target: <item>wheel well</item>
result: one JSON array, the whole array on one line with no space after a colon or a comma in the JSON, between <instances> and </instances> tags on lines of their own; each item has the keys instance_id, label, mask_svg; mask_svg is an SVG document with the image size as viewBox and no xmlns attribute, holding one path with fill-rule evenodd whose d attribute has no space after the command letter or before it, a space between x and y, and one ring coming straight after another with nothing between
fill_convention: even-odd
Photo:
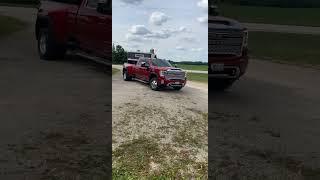
<instances>
[{"instance_id":1,"label":"wheel well","mask_svg":"<svg viewBox=\"0 0 320 180\"><path fill-rule=\"evenodd\" d=\"M42 28L49 27L49 20L46 18L38 18L36 22L36 37L38 41L40 29Z\"/></svg>"},{"instance_id":2,"label":"wheel well","mask_svg":"<svg viewBox=\"0 0 320 180\"><path fill-rule=\"evenodd\" d=\"M151 74L149 78L149 82L152 78L156 77L157 79L157 75L155 74Z\"/></svg>"}]
</instances>

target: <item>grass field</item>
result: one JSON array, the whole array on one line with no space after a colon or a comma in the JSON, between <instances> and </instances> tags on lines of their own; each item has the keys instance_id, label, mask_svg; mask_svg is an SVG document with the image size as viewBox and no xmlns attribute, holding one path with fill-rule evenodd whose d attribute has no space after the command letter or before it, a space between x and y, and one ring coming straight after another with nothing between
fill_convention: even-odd
<instances>
[{"instance_id":1,"label":"grass field","mask_svg":"<svg viewBox=\"0 0 320 180\"><path fill-rule=\"evenodd\" d=\"M242 22L257 23L277 24L290 25L316 26L320 26L320 8L288 8L266 7L243 6L229 5L224 4L219 6L221 14L228 17L236 19Z\"/></svg>"},{"instance_id":2,"label":"grass field","mask_svg":"<svg viewBox=\"0 0 320 180\"><path fill-rule=\"evenodd\" d=\"M208 74L196 73L187 73L187 79L190 81L195 81L203 83L208 83Z\"/></svg>"},{"instance_id":3,"label":"grass field","mask_svg":"<svg viewBox=\"0 0 320 180\"><path fill-rule=\"evenodd\" d=\"M177 67L187 70L195 70L202 71L206 71L208 70L208 66L206 65L196 65L180 64L176 64Z\"/></svg>"},{"instance_id":4,"label":"grass field","mask_svg":"<svg viewBox=\"0 0 320 180\"><path fill-rule=\"evenodd\" d=\"M288 62L294 64L301 64L320 65L320 48L319 44L320 40L320 35L309 35L291 34L283 33L251 32L250 34L249 47L251 56L261 59L273 60L277 61Z\"/></svg>"},{"instance_id":5,"label":"grass field","mask_svg":"<svg viewBox=\"0 0 320 180\"><path fill-rule=\"evenodd\" d=\"M23 22L17 19L11 17L3 16L0 15L0 38L4 36L8 35L12 33L20 30L24 28L26 24Z\"/></svg>"}]
</instances>

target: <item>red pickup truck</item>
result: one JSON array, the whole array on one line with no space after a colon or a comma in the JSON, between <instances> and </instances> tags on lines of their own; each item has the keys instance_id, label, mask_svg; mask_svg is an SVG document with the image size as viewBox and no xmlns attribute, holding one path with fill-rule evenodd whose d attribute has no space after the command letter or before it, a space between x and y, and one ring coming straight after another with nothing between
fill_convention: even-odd
<instances>
[{"instance_id":1,"label":"red pickup truck","mask_svg":"<svg viewBox=\"0 0 320 180\"><path fill-rule=\"evenodd\" d=\"M136 64L125 63L123 66L123 79L126 81L134 79L139 81L144 82L149 84L152 90L158 90L163 87L171 87L176 90L182 89L185 85L187 80L186 76L186 72L178 68L173 67L168 61L162 59L150 58L140 58Z\"/></svg>"},{"instance_id":2,"label":"red pickup truck","mask_svg":"<svg viewBox=\"0 0 320 180\"><path fill-rule=\"evenodd\" d=\"M247 29L237 22L233 20L219 16L216 7L212 6L209 10L209 18L208 43L209 41L208 47L209 51L208 58L209 69L208 67L210 86L218 90L223 90L229 87L246 72L249 57L248 56L248 33Z\"/></svg>"},{"instance_id":3,"label":"red pickup truck","mask_svg":"<svg viewBox=\"0 0 320 180\"><path fill-rule=\"evenodd\" d=\"M106 0L102 1L98 0L42 0L38 10L37 18L35 27L36 37L38 41L38 49L41 59L49 60L63 57L68 49L78 51L89 57L98 57L111 62L112 44L112 0Z\"/></svg>"}]
</instances>

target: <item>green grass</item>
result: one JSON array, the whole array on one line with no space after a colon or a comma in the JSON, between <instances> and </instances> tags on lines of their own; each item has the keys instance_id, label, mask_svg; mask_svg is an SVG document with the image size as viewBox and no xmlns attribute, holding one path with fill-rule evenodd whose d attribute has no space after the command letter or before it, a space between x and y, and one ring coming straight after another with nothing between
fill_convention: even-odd
<instances>
[{"instance_id":1,"label":"green grass","mask_svg":"<svg viewBox=\"0 0 320 180\"><path fill-rule=\"evenodd\" d=\"M119 72L121 70L114 68L112 68L112 75Z\"/></svg>"},{"instance_id":2,"label":"green grass","mask_svg":"<svg viewBox=\"0 0 320 180\"><path fill-rule=\"evenodd\" d=\"M251 32L249 36L249 47L251 56L261 59L271 60L285 62L293 64L320 65L320 48L319 44L320 40L320 35L305 35L297 34L281 33L259 32Z\"/></svg>"},{"instance_id":3,"label":"green grass","mask_svg":"<svg viewBox=\"0 0 320 180\"><path fill-rule=\"evenodd\" d=\"M197 81L203 83L208 83L208 74L196 73L187 73L187 79L190 81Z\"/></svg>"},{"instance_id":4,"label":"green grass","mask_svg":"<svg viewBox=\"0 0 320 180\"><path fill-rule=\"evenodd\" d=\"M26 25L25 23L15 18L6 16L1 16L0 14L0 38L8 35L12 33L20 30L24 28Z\"/></svg>"},{"instance_id":5,"label":"green grass","mask_svg":"<svg viewBox=\"0 0 320 180\"><path fill-rule=\"evenodd\" d=\"M202 71L206 71L208 70L208 66L206 65L196 65L180 64L176 64L177 67L180 68L187 70L195 70Z\"/></svg>"},{"instance_id":6,"label":"green grass","mask_svg":"<svg viewBox=\"0 0 320 180\"><path fill-rule=\"evenodd\" d=\"M112 175L113 179L133 179L131 180L140 179L182 179L189 178L194 176L194 179L206 179L207 173L207 163L202 163L196 162L183 154L179 153L175 150L168 147L162 147L156 142L149 138L141 137L132 141L122 145L113 151L112 155L113 159L112 170ZM191 165L195 172L188 172ZM157 166L152 167L151 164L155 164ZM175 161L169 161L173 159L174 157Z\"/></svg>"},{"instance_id":7,"label":"green grass","mask_svg":"<svg viewBox=\"0 0 320 180\"><path fill-rule=\"evenodd\" d=\"M288 25L292 25L315 26L320 26L320 8L289 8L267 7L244 6L230 5L223 4L219 6L221 14L224 16L236 19L242 22L255 23L279 24Z\"/></svg>"}]
</instances>

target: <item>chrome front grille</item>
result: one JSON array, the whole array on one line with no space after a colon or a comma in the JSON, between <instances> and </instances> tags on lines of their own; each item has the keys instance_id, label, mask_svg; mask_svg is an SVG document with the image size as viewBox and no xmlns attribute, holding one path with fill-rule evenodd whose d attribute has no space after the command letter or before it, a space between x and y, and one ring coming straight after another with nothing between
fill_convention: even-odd
<instances>
[{"instance_id":1,"label":"chrome front grille","mask_svg":"<svg viewBox=\"0 0 320 180\"><path fill-rule=\"evenodd\" d=\"M165 78L169 80L173 80L175 79L180 80L184 80L185 78L185 72L180 70L167 70L164 74Z\"/></svg>"},{"instance_id":2,"label":"chrome front grille","mask_svg":"<svg viewBox=\"0 0 320 180\"><path fill-rule=\"evenodd\" d=\"M208 44L209 54L222 55L235 55L240 56L242 51L243 41L243 33L242 31L228 30L221 30L209 29L209 37Z\"/></svg>"}]
</instances>

